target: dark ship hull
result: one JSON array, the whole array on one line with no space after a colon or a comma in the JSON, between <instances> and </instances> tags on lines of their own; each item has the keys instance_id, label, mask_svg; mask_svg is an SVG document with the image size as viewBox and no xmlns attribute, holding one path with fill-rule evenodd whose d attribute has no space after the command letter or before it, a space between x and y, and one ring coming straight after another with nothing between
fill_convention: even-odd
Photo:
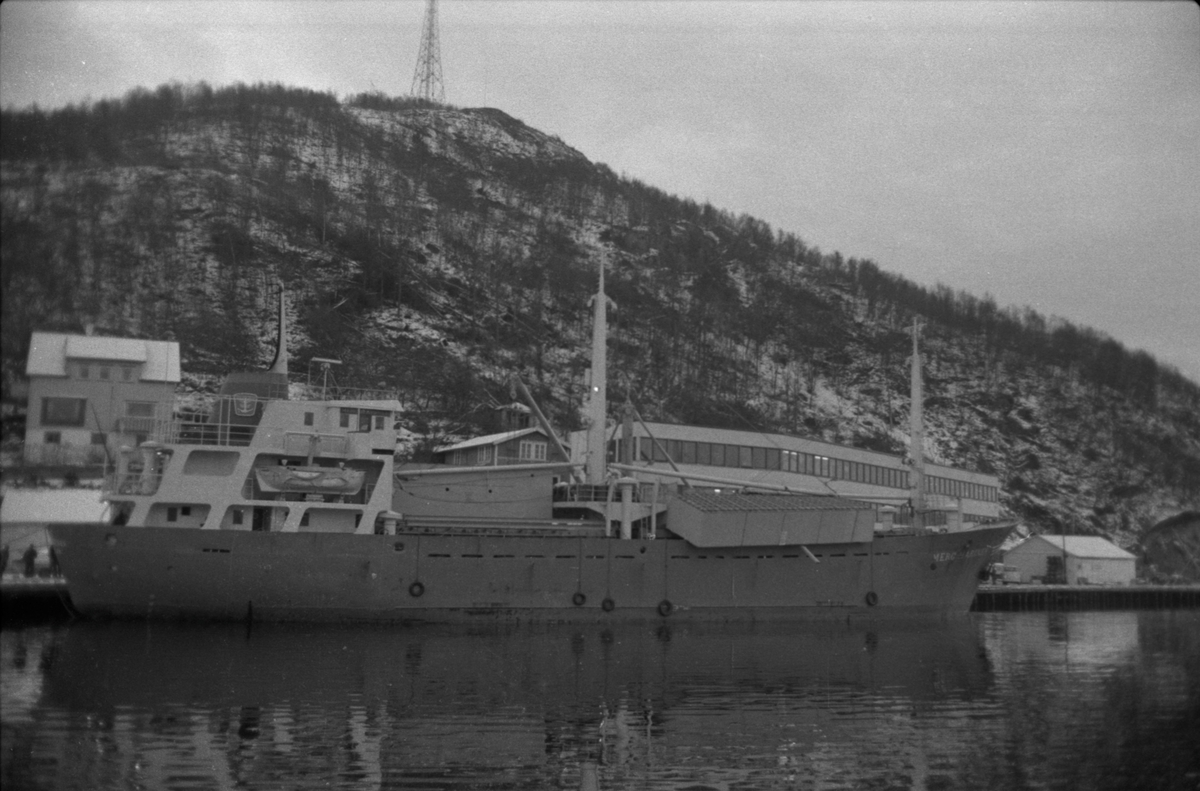
<instances>
[{"instance_id":1,"label":"dark ship hull","mask_svg":"<svg viewBox=\"0 0 1200 791\"><path fill-rule=\"evenodd\" d=\"M679 538L616 541L601 537L462 535L409 532L381 535L159 529L91 524L63 524L50 527L75 608L87 616L286 620L345 620L418 622L643 619L754 619L956 614L969 610L981 570L1011 529L1011 524L947 533L879 534L870 542L815 546L811 554L801 546L746 546L701 549Z\"/></svg>"}]
</instances>

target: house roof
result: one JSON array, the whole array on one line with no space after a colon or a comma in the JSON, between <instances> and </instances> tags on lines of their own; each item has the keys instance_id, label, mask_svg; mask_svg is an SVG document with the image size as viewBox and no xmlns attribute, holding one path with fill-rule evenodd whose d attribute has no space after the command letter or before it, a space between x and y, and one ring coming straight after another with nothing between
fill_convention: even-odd
<instances>
[{"instance_id":1,"label":"house roof","mask_svg":"<svg viewBox=\"0 0 1200 791\"><path fill-rule=\"evenodd\" d=\"M1048 543L1069 555L1081 558L1136 559L1134 555L1121 549L1111 542L1101 537L1085 536L1039 535L1031 537L1017 546L1021 546L1029 541L1040 540Z\"/></svg>"},{"instance_id":2,"label":"house roof","mask_svg":"<svg viewBox=\"0 0 1200 791\"><path fill-rule=\"evenodd\" d=\"M71 359L133 363L143 363L140 381L180 382L180 355L178 342L95 336L86 336L47 332L33 332L26 370L27 376L66 376L66 360Z\"/></svg>"},{"instance_id":3,"label":"house roof","mask_svg":"<svg viewBox=\"0 0 1200 791\"><path fill-rule=\"evenodd\" d=\"M546 435L538 426L518 430L481 436L454 444L436 447L433 452L438 453L481 447L487 445L495 445L528 435L537 434L545 439Z\"/></svg>"}]
</instances>

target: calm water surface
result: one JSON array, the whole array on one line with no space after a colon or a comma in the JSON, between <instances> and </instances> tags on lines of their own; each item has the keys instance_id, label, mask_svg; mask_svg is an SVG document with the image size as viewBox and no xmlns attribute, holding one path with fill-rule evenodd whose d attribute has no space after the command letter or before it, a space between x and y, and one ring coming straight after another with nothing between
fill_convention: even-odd
<instances>
[{"instance_id":1,"label":"calm water surface","mask_svg":"<svg viewBox=\"0 0 1200 791\"><path fill-rule=\"evenodd\" d=\"M272 625L74 624L0 630L3 789L484 789L1200 789L1200 611L1088 613L992 613L946 623L906 625L702 625L546 626L499 630Z\"/></svg>"}]
</instances>

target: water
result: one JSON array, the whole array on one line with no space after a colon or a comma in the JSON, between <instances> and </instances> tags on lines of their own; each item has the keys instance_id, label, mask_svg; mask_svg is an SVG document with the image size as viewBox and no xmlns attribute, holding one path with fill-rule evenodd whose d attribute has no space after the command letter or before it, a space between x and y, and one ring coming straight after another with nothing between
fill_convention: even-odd
<instances>
[{"instance_id":1,"label":"water","mask_svg":"<svg viewBox=\"0 0 1200 791\"><path fill-rule=\"evenodd\" d=\"M0 633L3 745L0 781L5 789L627 789L1198 789L1200 780L1200 611L989 613L946 623L860 626L802 625L540 626L506 630L278 625L92 624L7 628Z\"/></svg>"}]
</instances>

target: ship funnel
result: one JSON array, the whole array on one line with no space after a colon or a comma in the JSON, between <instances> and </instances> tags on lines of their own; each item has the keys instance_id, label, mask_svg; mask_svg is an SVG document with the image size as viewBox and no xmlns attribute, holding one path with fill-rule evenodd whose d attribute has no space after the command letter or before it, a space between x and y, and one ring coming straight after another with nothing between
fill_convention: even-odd
<instances>
[{"instance_id":1,"label":"ship funnel","mask_svg":"<svg viewBox=\"0 0 1200 791\"><path fill-rule=\"evenodd\" d=\"M287 400L289 396L288 387L288 358L286 342L286 318L283 286L280 282L277 349L275 356L267 371L235 372L228 374L219 392L220 397L214 405L210 418L211 422L223 424L257 425L262 413L259 402L267 400Z\"/></svg>"}]
</instances>

